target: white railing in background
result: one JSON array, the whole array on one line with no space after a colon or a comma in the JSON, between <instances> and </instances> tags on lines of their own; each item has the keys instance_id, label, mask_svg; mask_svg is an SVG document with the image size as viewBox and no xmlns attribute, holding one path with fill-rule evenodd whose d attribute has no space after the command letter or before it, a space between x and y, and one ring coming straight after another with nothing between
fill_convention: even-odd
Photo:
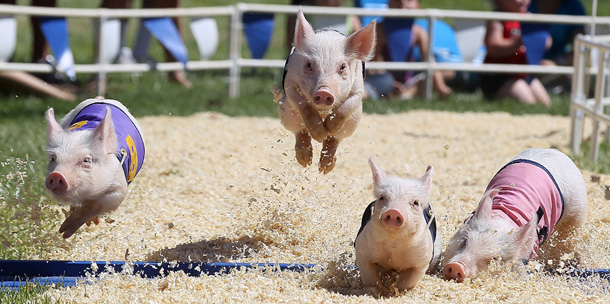
<instances>
[{"instance_id":1,"label":"white railing in background","mask_svg":"<svg viewBox=\"0 0 610 304\"><path fill-rule=\"evenodd\" d=\"M0 5L0 14L17 15L56 16L90 18L98 20L99 24L110 18L125 18L176 17L207 17L226 16L230 17L229 57L224 60L212 60L188 61L186 67L190 71L213 69L229 69L229 97L239 96L240 74L243 67L283 68L285 58L277 59L249 59L241 57L242 15L247 12L258 12L288 14L295 14L298 10L299 6L251 4L238 3L230 6L164 9L104 9L48 8L7 5ZM435 9L411 10L394 9L384 10L343 7L338 8L326 7L303 6L305 14L325 15L354 15L361 16L368 15L390 17L424 17L429 19L430 33L434 33L434 20L444 18L478 20L516 20L528 22L578 24L589 25L601 24L610 25L610 17L543 15L522 14L480 11L443 10ZM367 62L367 69L403 70L424 70L429 74L435 70L447 70L481 72L485 71L505 73L523 72L527 73L570 74L574 73L574 67L524 65L488 64L480 65L469 63L440 63L430 62L433 55L431 51L427 62ZM132 72L144 72L152 70L167 71L184 69L182 64L177 62L159 62L154 67L146 63L132 64L75 64L76 73L96 73L102 76L107 73ZM28 63L0 62L0 70L18 70L28 72L49 73L53 71L52 67L46 64ZM432 88L431 76L427 79L426 96L431 96ZM98 94L103 95L103 87L98 87ZM97 35L98 39L102 40L102 35ZM430 37L431 44L435 37Z\"/></svg>"},{"instance_id":2,"label":"white railing in background","mask_svg":"<svg viewBox=\"0 0 610 304\"><path fill-rule=\"evenodd\" d=\"M610 35L602 36L586 36L580 35L575 39L574 52L574 67L575 71L572 80L572 92L570 108L570 114L572 123L571 130L571 147L575 155L580 154L584 130L585 116L590 116L592 123L592 132L590 138L590 158L595 164L598 159L602 123L610 127L610 115L605 113L606 109L610 104L610 100L608 87L610 82ZM595 81L593 88L593 97L589 99L591 87L591 81ZM605 136L610 136L608 127Z\"/></svg>"}]
</instances>

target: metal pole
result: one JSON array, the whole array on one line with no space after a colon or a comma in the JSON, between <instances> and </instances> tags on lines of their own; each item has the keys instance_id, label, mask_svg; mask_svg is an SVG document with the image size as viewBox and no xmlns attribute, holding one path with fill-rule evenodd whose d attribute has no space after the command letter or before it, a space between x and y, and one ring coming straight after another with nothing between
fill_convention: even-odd
<instances>
[{"instance_id":1,"label":"metal pole","mask_svg":"<svg viewBox=\"0 0 610 304\"><path fill-rule=\"evenodd\" d=\"M604 96L604 90L603 86L606 75L606 70L608 70L603 67L606 63L606 52L600 49L598 55L598 72L596 80L595 91L595 103L593 108L595 115L593 115L593 131L591 140L591 144L590 157L593 163L597 163L598 158L599 154L599 141L601 125L601 121L599 120L598 115L603 113L602 97Z\"/></svg>"},{"instance_id":2,"label":"metal pole","mask_svg":"<svg viewBox=\"0 0 610 304\"><path fill-rule=\"evenodd\" d=\"M100 69L98 70L97 85L97 96L104 96L106 89L106 80L107 74L105 69L106 63L102 62L102 58L105 58L104 53L104 47L102 42L104 41L103 37L104 33L103 28L104 24L106 23L108 18L107 15L107 9L103 8L100 11L100 16L98 20L99 24L98 25L98 33L97 37L98 41L98 50L97 48L98 54L97 63L100 64Z\"/></svg>"},{"instance_id":3,"label":"metal pole","mask_svg":"<svg viewBox=\"0 0 610 304\"><path fill-rule=\"evenodd\" d=\"M434 61L433 47L434 43L433 43L435 35L434 32L435 26L435 22L438 18L434 15L429 17L429 31L428 52L426 60L428 68L427 69L426 88L425 95L425 99L428 100L432 99L433 93L433 88L434 74L437 70L432 69L432 64Z\"/></svg>"},{"instance_id":4,"label":"metal pole","mask_svg":"<svg viewBox=\"0 0 610 304\"><path fill-rule=\"evenodd\" d=\"M597 0L593 0L592 7L592 11L591 30L591 36L595 36L596 28L596 24L597 6Z\"/></svg>"},{"instance_id":5,"label":"metal pole","mask_svg":"<svg viewBox=\"0 0 610 304\"><path fill-rule=\"evenodd\" d=\"M572 79L570 110L571 124L571 144L572 150L575 155L579 155L581 152L580 148L581 148L583 125L584 117L584 112L577 107L576 104L586 104L587 95L584 89L583 83L585 79L584 51L585 47L581 42L584 36L580 35L575 39L574 46L574 70L575 72Z\"/></svg>"},{"instance_id":6,"label":"metal pole","mask_svg":"<svg viewBox=\"0 0 610 304\"><path fill-rule=\"evenodd\" d=\"M239 62L241 55L241 38L243 6L241 3L235 6L232 13L231 18L230 44L229 48L231 65L229 79L229 97L234 98L239 96L240 86L240 75L241 71Z\"/></svg>"}]
</instances>

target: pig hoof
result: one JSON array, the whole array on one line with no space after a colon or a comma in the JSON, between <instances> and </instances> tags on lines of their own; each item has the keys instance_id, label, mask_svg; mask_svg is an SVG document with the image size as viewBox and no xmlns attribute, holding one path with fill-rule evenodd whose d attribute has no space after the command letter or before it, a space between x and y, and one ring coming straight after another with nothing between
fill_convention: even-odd
<instances>
[{"instance_id":1,"label":"pig hoof","mask_svg":"<svg viewBox=\"0 0 610 304\"><path fill-rule=\"evenodd\" d=\"M334 169L336 162L335 164L334 158L326 155L322 155L319 166L319 172L322 173L326 174L333 170L333 167Z\"/></svg>"},{"instance_id":2,"label":"pig hoof","mask_svg":"<svg viewBox=\"0 0 610 304\"><path fill-rule=\"evenodd\" d=\"M313 149L300 149L296 150L296 158L299 163L300 164L304 167L308 167L307 166L312 164L313 155L312 150Z\"/></svg>"},{"instance_id":3,"label":"pig hoof","mask_svg":"<svg viewBox=\"0 0 610 304\"><path fill-rule=\"evenodd\" d=\"M375 286L366 286L368 287L364 287L364 292L369 295L373 297L378 298L382 295L381 294L380 288L379 288Z\"/></svg>"},{"instance_id":4,"label":"pig hoof","mask_svg":"<svg viewBox=\"0 0 610 304\"><path fill-rule=\"evenodd\" d=\"M97 217L95 217L91 219L87 220L86 225L89 226L93 223L96 225L98 225L100 221L99 218L100 217L95 216Z\"/></svg>"}]
</instances>

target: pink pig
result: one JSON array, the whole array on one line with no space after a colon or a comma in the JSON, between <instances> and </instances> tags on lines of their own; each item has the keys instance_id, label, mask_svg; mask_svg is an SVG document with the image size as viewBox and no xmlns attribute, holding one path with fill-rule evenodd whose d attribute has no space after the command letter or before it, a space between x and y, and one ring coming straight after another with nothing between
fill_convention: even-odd
<instances>
[{"instance_id":1,"label":"pink pig","mask_svg":"<svg viewBox=\"0 0 610 304\"><path fill-rule=\"evenodd\" d=\"M362 225L355 241L356 259L364 286L368 288L377 288L380 283L379 271L396 271L399 275L397 286L400 291L413 288L426 272L432 274L436 272L441 252L441 239L437 232L436 223L429 200L429 195L434 171L432 166L428 166L424 175L417 180L405 179L387 175L382 169L377 166L371 157L369 161L373 176L376 200L367 207L362 219Z\"/></svg>"},{"instance_id":2,"label":"pink pig","mask_svg":"<svg viewBox=\"0 0 610 304\"><path fill-rule=\"evenodd\" d=\"M556 259L563 253L573 250L568 234L583 224L587 213L587 196L585 184L582 174L569 157L557 150L531 148L522 152L499 171L491 181L476 210L451 239L443 255L443 271L446 278L460 282L467 278L475 278L481 271L485 270L492 259L498 259L505 262L518 261L528 261L536 258L539 247L554 233L553 239L559 240L554 248L549 248L549 257Z\"/></svg>"},{"instance_id":3,"label":"pink pig","mask_svg":"<svg viewBox=\"0 0 610 304\"><path fill-rule=\"evenodd\" d=\"M363 75L364 71L363 60L369 59L375 47L375 21L348 37L334 30L326 29L315 32L304 16L302 10L299 10L294 39L294 49L286 62L282 84L282 93L277 105L281 122L286 129L294 133L296 138L295 149L297 161L305 167L312 163L312 149L311 138L323 144L318 171L326 173L334 169L336 149L341 140L353 134L359 122L362 111L362 95L364 91Z\"/></svg>"},{"instance_id":4,"label":"pink pig","mask_svg":"<svg viewBox=\"0 0 610 304\"><path fill-rule=\"evenodd\" d=\"M45 114L48 137L46 151L49 158L45 183L46 187L58 200L71 206L71 213L58 230L67 239L83 224L92 222L99 223L98 216L116 209L127 195L127 186L133 179L141 168L144 158L144 144L140 126L127 109L119 101L97 98L83 101L63 118L60 125L55 119L52 107Z\"/></svg>"}]
</instances>

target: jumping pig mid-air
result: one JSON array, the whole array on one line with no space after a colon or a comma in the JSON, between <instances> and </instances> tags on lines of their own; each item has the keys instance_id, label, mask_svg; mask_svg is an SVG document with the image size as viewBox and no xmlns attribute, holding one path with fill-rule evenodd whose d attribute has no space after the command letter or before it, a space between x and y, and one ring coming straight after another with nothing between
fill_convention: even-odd
<instances>
[{"instance_id":1,"label":"jumping pig mid-air","mask_svg":"<svg viewBox=\"0 0 610 304\"><path fill-rule=\"evenodd\" d=\"M397 286L400 291L413 288L423 275L427 272L432 274L436 272L441 252L441 238L437 234L436 222L429 201L429 195L434 171L432 166L428 166L424 175L417 180L405 179L388 175L377 166L371 157L369 161L373 176L375 200L366 209L362 219L362 224L355 241L356 259L364 286L368 288L377 288L380 283L380 276L379 271L395 271L399 274Z\"/></svg>"},{"instance_id":2,"label":"jumping pig mid-air","mask_svg":"<svg viewBox=\"0 0 610 304\"><path fill-rule=\"evenodd\" d=\"M53 108L49 108L45 115L48 136L46 150L49 160L47 168L46 187L59 201L70 205L72 211L60 227L59 231L65 239L74 234L83 224L98 223L100 215L116 209L124 199L127 193L127 186L134 178L142 166L144 159L144 142L139 124L124 106L119 101L97 98L83 101L63 118L59 124L55 119Z\"/></svg>"},{"instance_id":3,"label":"jumping pig mid-air","mask_svg":"<svg viewBox=\"0 0 610 304\"><path fill-rule=\"evenodd\" d=\"M446 278L461 282L466 278L475 278L482 271L486 269L491 260L526 262L536 258L539 247L554 233L553 238L559 240L553 248L549 248L549 257L556 259L563 253L574 249L567 235L585 221L587 210L587 196L585 184L582 174L569 157L557 150L531 148L522 152L500 170L490 182L477 208L451 239L443 256L443 271Z\"/></svg>"},{"instance_id":4,"label":"jumping pig mid-air","mask_svg":"<svg viewBox=\"0 0 610 304\"><path fill-rule=\"evenodd\" d=\"M295 149L297 161L305 167L312 163L312 149L311 138L323 144L319 166L319 172L329 173L334 167L336 150L340 141L353 134L359 122L362 112L362 95L364 91L363 75L364 71L363 61L372 55L375 45L375 21L347 37L338 31L326 29L315 32L304 16L302 10L299 10L294 39L294 47L286 62L282 84L282 92L278 104L281 122L286 129L294 133L296 138Z\"/></svg>"}]
</instances>

